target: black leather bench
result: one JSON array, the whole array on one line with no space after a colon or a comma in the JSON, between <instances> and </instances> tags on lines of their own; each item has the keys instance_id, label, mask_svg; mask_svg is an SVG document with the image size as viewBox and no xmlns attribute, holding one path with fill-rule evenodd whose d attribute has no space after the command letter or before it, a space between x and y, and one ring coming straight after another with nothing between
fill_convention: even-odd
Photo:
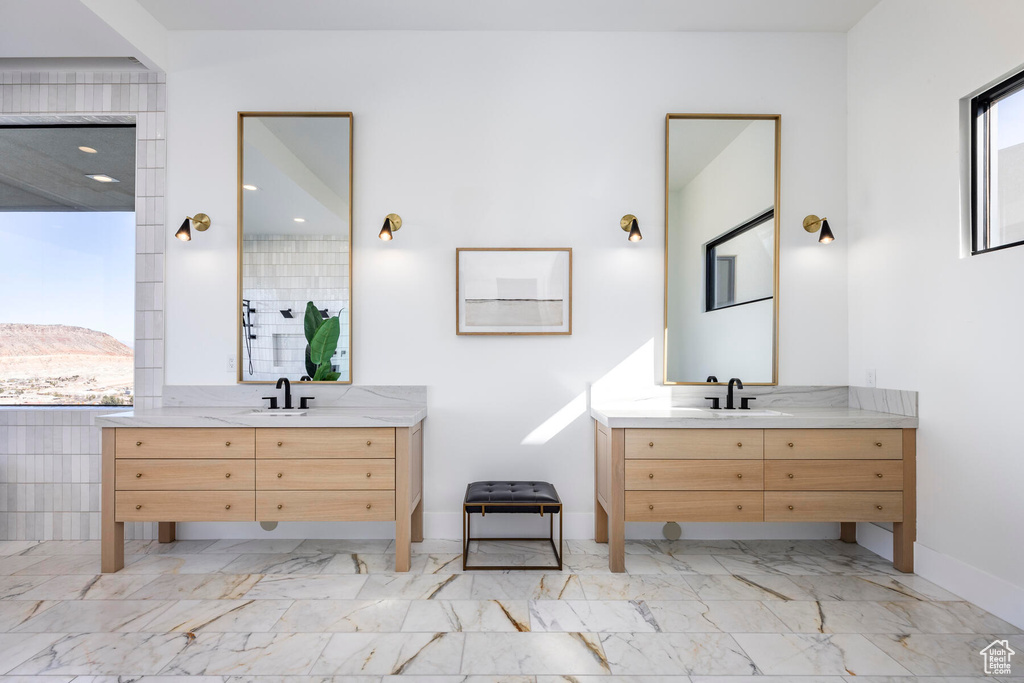
<instances>
[{"instance_id":1,"label":"black leather bench","mask_svg":"<svg viewBox=\"0 0 1024 683\"><path fill-rule=\"evenodd\" d=\"M562 569L562 503L553 485L547 482L515 481L483 481L470 483L467 487L464 503L463 569L523 570ZM469 545L471 541L526 541L530 540L549 540L555 555L556 565L522 566L468 565ZM549 515L549 537L504 538L484 537L472 538L471 533L471 515L477 513L485 516L489 514L530 514ZM554 544L554 516L557 512L559 520L559 545Z\"/></svg>"}]
</instances>

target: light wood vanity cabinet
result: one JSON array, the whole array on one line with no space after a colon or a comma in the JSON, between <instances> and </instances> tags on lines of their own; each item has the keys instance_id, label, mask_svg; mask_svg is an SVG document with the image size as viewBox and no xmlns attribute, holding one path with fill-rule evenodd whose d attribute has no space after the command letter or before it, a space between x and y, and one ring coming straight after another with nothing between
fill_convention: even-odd
<instances>
[{"instance_id":1,"label":"light wood vanity cabinet","mask_svg":"<svg viewBox=\"0 0 1024 683\"><path fill-rule=\"evenodd\" d=\"M159 522L161 542L173 541L176 521L396 521L396 571L409 571L411 541L422 541L422 421L409 428L141 428L105 427L103 431L102 570L110 573L123 568L124 522Z\"/></svg>"},{"instance_id":2,"label":"light wood vanity cabinet","mask_svg":"<svg viewBox=\"0 0 1024 683\"><path fill-rule=\"evenodd\" d=\"M618 429L596 422L595 470L595 540L609 543L609 565L612 571L624 571L624 522L769 522L840 521L843 541L855 541L856 522L894 522L894 566L901 571L913 571L912 552L916 522L915 495L916 438L914 429Z\"/></svg>"}]
</instances>

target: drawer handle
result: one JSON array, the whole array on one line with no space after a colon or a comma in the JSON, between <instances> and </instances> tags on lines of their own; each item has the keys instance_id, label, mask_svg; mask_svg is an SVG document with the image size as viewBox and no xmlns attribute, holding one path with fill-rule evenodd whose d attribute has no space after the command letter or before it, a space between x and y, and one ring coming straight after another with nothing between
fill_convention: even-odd
<instances>
[{"instance_id":1,"label":"drawer handle","mask_svg":"<svg viewBox=\"0 0 1024 683\"><path fill-rule=\"evenodd\" d=\"M653 510L654 509L654 505L652 504L649 505L649 510Z\"/></svg>"},{"instance_id":2,"label":"drawer handle","mask_svg":"<svg viewBox=\"0 0 1024 683\"><path fill-rule=\"evenodd\" d=\"M137 448L138 447L142 445L142 443L141 441L137 441L136 444Z\"/></svg>"},{"instance_id":3,"label":"drawer handle","mask_svg":"<svg viewBox=\"0 0 1024 683\"><path fill-rule=\"evenodd\" d=\"M371 440L367 440L366 443L367 446L371 446L372 442Z\"/></svg>"},{"instance_id":4,"label":"drawer handle","mask_svg":"<svg viewBox=\"0 0 1024 683\"><path fill-rule=\"evenodd\" d=\"M789 505L788 508L790 510L794 510L794 506L793 505Z\"/></svg>"},{"instance_id":5,"label":"drawer handle","mask_svg":"<svg viewBox=\"0 0 1024 683\"><path fill-rule=\"evenodd\" d=\"M230 478L231 474L232 473L226 473L225 476L226 478Z\"/></svg>"},{"instance_id":6,"label":"drawer handle","mask_svg":"<svg viewBox=\"0 0 1024 683\"><path fill-rule=\"evenodd\" d=\"M231 443L230 441L226 441L225 444L226 447L228 447L232 444Z\"/></svg>"},{"instance_id":7,"label":"drawer handle","mask_svg":"<svg viewBox=\"0 0 1024 683\"><path fill-rule=\"evenodd\" d=\"M367 478L370 478L371 476L371 472L367 472L366 475Z\"/></svg>"},{"instance_id":8,"label":"drawer handle","mask_svg":"<svg viewBox=\"0 0 1024 683\"><path fill-rule=\"evenodd\" d=\"M654 442L652 441L653 442L649 442L649 447L653 448L654 446Z\"/></svg>"},{"instance_id":9,"label":"drawer handle","mask_svg":"<svg viewBox=\"0 0 1024 683\"><path fill-rule=\"evenodd\" d=\"M742 479L742 473L738 473L737 476L738 479Z\"/></svg>"},{"instance_id":10,"label":"drawer handle","mask_svg":"<svg viewBox=\"0 0 1024 683\"><path fill-rule=\"evenodd\" d=\"M136 476L136 478L141 478L142 474L143 473L137 473Z\"/></svg>"},{"instance_id":11,"label":"drawer handle","mask_svg":"<svg viewBox=\"0 0 1024 683\"><path fill-rule=\"evenodd\" d=\"M283 443L282 441L278 441L277 444L278 447L280 447L284 444Z\"/></svg>"},{"instance_id":12,"label":"drawer handle","mask_svg":"<svg viewBox=\"0 0 1024 683\"><path fill-rule=\"evenodd\" d=\"M742 447L743 444L740 442L738 442L737 445L737 447Z\"/></svg>"},{"instance_id":13,"label":"drawer handle","mask_svg":"<svg viewBox=\"0 0 1024 683\"><path fill-rule=\"evenodd\" d=\"M277 474L277 478L281 478L283 477L283 473L278 472L280 473Z\"/></svg>"},{"instance_id":14,"label":"drawer handle","mask_svg":"<svg viewBox=\"0 0 1024 683\"><path fill-rule=\"evenodd\" d=\"M878 505L875 507L879 510L882 510L883 508L883 506L882 505Z\"/></svg>"},{"instance_id":15,"label":"drawer handle","mask_svg":"<svg viewBox=\"0 0 1024 683\"><path fill-rule=\"evenodd\" d=\"M225 510L228 510L232 507L230 506L232 505L228 504L226 505L225 506Z\"/></svg>"},{"instance_id":16,"label":"drawer handle","mask_svg":"<svg viewBox=\"0 0 1024 683\"><path fill-rule=\"evenodd\" d=\"M877 442L875 443L876 447L881 447L883 446L882 442Z\"/></svg>"},{"instance_id":17,"label":"drawer handle","mask_svg":"<svg viewBox=\"0 0 1024 683\"><path fill-rule=\"evenodd\" d=\"M879 478L883 478L883 474L882 473L878 473L875 475Z\"/></svg>"},{"instance_id":18,"label":"drawer handle","mask_svg":"<svg viewBox=\"0 0 1024 683\"><path fill-rule=\"evenodd\" d=\"M740 510L742 510L742 505L737 505L737 509Z\"/></svg>"},{"instance_id":19,"label":"drawer handle","mask_svg":"<svg viewBox=\"0 0 1024 683\"><path fill-rule=\"evenodd\" d=\"M650 473L649 476L650 479L653 479L654 478L654 474L652 473Z\"/></svg>"},{"instance_id":20,"label":"drawer handle","mask_svg":"<svg viewBox=\"0 0 1024 683\"><path fill-rule=\"evenodd\" d=\"M278 510L280 510L284 507L283 506L282 504L278 504L277 507Z\"/></svg>"},{"instance_id":21,"label":"drawer handle","mask_svg":"<svg viewBox=\"0 0 1024 683\"><path fill-rule=\"evenodd\" d=\"M794 474L790 473L786 476L791 479L794 478Z\"/></svg>"},{"instance_id":22,"label":"drawer handle","mask_svg":"<svg viewBox=\"0 0 1024 683\"><path fill-rule=\"evenodd\" d=\"M138 510L142 508L142 506L141 504L137 504L135 507L136 510Z\"/></svg>"},{"instance_id":23,"label":"drawer handle","mask_svg":"<svg viewBox=\"0 0 1024 683\"><path fill-rule=\"evenodd\" d=\"M794 443L793 442L789 442L787 446L791 448L794 447Z\"/></svg>"},{"instance_id":24,"label":"drawer handle","mask_svg":"<svg viewBox=\"0 0 1024 683\"><path fill-rule=\"evenodd\" d=\"M371 509L371 504L369 503L366 504L366 509Z\"/></svg>"}]
</instances>

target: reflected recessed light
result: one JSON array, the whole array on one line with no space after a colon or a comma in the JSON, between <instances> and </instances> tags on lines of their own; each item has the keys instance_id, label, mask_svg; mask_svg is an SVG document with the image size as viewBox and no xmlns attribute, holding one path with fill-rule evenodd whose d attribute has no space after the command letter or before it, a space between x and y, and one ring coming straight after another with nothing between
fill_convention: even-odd
<instances>
[{"instance_id":1,"label":"reflected recessed light","mask_svg":"<svg viewBox=\"0 0 1024 683\"><path fill-rule=\"evenodd\" d=\"M86 174L86 177L90 178L98 182L107 183L116 183L120 181L108 175L104 174Z\"/></svg>"},{"instance_id":2,"label":"reflected recessed light","mask_svg":"<svg viewBox=\"0 0 1024 683\"><path fill-rule=\"evenodd\" d=\"M293 222L302 223L306 221L304 220L306 219L297 217L293 219L295 221Z\"/></svg>"},{"instance_id":3,"label":"reflected recessed light","mask_svg":"<svg viewBox=\"0 0 1024 683\"><path fill-rule=\"evenodd\" d=\"M250 184L243 184L242 186L243 190L254 191L258 190L258 187L254 185Z\"/></svg>"},{"instance_id":4,"label":"reflected recessed light","mask_svg":"<svg viewBox=\"0 0 1024 683\"><path fill-rule=\"evenodd\" d=\"M97 153L97 150L91 147L85 146L79 146L78 149L83 152L91 154L93 154Z\"/></svg>"}]
</instances>

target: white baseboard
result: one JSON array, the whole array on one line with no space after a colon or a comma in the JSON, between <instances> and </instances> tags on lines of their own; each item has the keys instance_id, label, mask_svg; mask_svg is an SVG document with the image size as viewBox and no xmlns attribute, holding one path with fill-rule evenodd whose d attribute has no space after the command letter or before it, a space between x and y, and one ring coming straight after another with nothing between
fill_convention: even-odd
<instances>
[{"instance_id":1,"label":"white baseboard","mask_svg":"<svg viewBox=\"0 0 1024 683\"><path fill-rule=\"evenodd\" d=\"M1024 628L1024 587L1013 584L955 558L931 549L919 543L914 544L914 573L982 608L1020 628ZM859 544L887 559L892 561L892 532L871 523L857 523L857 540Z\"/></svg>"}]
</instances>

